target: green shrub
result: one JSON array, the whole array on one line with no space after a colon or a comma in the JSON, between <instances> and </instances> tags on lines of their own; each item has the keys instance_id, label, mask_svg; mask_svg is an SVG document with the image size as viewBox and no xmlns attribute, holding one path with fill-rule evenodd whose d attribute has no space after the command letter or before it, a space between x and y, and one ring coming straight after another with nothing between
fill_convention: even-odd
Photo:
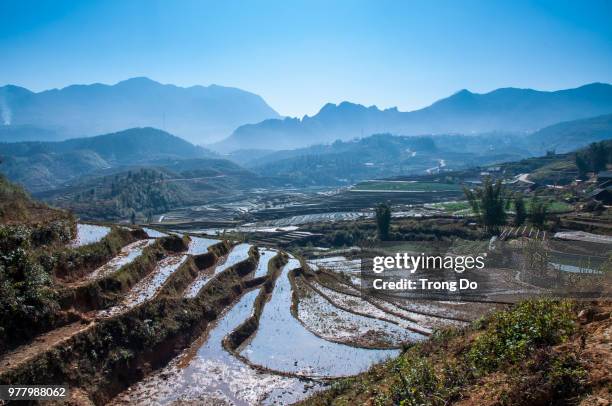
<instances>
[{"instance_id":1,"label":"green shrub","mask_svg":"<svg viewBox=\"0 0 612 406\"><path fill-rule=\"evenodd\" d=\"M0 257L0 351L4 351L6 347L30 337L36 326L51 324L59 307L52 286L52 278L38 262L34 260L26 248L29 244L29 240L23 238L22 230L17 229L15 234L7 234L4 228L0 240L0 245L14 247L10 250L2 250ZM13 246L17 244L22 246Z\"/></svg>"},{"instance_id":2,"label":"green shrub","mask_svg":"<svg viewBox=\"0 0 612 406\"><path fill-rule=\"evenodd\" d=\"M498 312L493 315L486 322L485 331L477 337L468 354L469 360L476 369L482 372L491 372L506 363L514 363L522 361L537 347L545 345L554 345L563 341L574 331L575 327L571 303L566 301L540 300L530 300L521 303L511 310Z\"/></svg>"},{"instance_id":3,"label":"green shrub","mask_svg":"<svg viewBox=\"0 0 612 406\"><path fill-rule=\"evenodd\" d=\"M392 388L393 396L396 402L403 406L413 406L429 404L436 404L437 396L433 396L441 389L441 383L436 374L430 360L424 357L418 356L411 358L404 356L400 356L395 362L393 370L398 376L400 382Z\"/></svg>"}]
</instances>

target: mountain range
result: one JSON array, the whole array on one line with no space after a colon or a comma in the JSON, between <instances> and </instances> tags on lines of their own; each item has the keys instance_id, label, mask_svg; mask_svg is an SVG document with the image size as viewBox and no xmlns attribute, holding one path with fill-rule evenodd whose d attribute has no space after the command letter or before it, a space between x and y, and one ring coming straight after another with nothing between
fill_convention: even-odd
<instances>
[{"instance_id":1,"label":"mountain range","mask_svg":"<svg viewBox=\"0 0 612 406\"><path fill-rule=\"evenodd\" d=\"M192 144L180 138L160 130L151 128L135 128L119 132L91 137L73 139L57 142L34 142L0 143L0 154L3 160L0 169L13 181L23 184L29 190L34 193L53 189L99 171L111 171L115 168L156 165L160 163L175 162L179 160L193 159L216 158L213 153L201 147Z\"/></svg>"},{"instance_id":2,"label":"mountain range","mask_svg":"<svg viewBox=\"0 0 612 406\"><path fill-rule=\"evenodd\" d=\"M443 134L475 134L499 131L519 133L529 133L562 121L574 120L612 113L612 84L594 83L572 89L553 91L539 91L530 89L502 88L483 95L463 90L422 109L410 112L401 112L394 108L381 110L374 106L367 107L347 102L326 105L313 117L270 119L254 124L247 124L237 128L229 138L211 146L215 150L227 152L242 149L268 149L277 150L298 148L316 144L358 138L372 134L387 132L404 135Z\"/></svg>"},{"instance_id":3,"label":"mountain range","mask_svg":"<svg viewBox=\"0 0 612 406\"><path fill-rule=\"evenodd\" d=\"M532 145L532 152L536 154L554 150L558 153L566 153L583 147L589 143L612 139L612 114L609 114L600 116L570 121L564 121L544 128L530 135L529 140Z\"/></svg>"},{"instance_id":4,"label":"mountain range","mask_svg":"<svg viewBox=\"0 0 612 406\"><path fill-rule=\"evenodd\" d=\"M154 127L163 129L197 144L210 143L225 138L241 125L279 117L278 113L269 106L260 96L240 89L215 85L184 87L159 83L147 78L141 77L122 81L114 85L97 84L85 85L73 85L60 89L33 92L25 88L12 85L0 86L0 141L55 140L96 135L137 127Z\"/></svg>"}]
</instances>

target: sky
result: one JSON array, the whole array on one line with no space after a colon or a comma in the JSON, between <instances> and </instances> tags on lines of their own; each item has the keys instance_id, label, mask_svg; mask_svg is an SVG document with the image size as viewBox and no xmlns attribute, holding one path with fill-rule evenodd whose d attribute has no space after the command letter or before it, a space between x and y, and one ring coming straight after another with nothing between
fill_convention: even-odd
<instances>
[{"instance_id":1,"label":"sky","mask_svg":"<svg viewBox=\"0 0 612 406\"><path fill-rule=\"evenodd\" d=\"M612 83L612 1L537 1L465 0L461 1L313 0L244 1L166 0L0 0L0 84L15 84L37 91L80 83L114 83L134 76L146 76L157 81L183 86L216 84L241 88L261 95L280 114L292 116L314 115L325 103L347 101L386 108L395 106L404 111L417 109L465 88L481 94L504 86L553 90L575 87L592 82Z\"/></svg>"}]
</instances>

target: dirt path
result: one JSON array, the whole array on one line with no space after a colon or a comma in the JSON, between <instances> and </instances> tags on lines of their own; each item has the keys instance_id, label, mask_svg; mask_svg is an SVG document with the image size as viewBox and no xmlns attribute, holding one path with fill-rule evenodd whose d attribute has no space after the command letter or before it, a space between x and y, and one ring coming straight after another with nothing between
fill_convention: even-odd
<instances>
[{"instance_id":1,"label":"dirt path","mask_svg":"<svg viewBox=\"0 0 612 406\"><path fill-rule=\"evenodd\" d=\"M83 322L79 321L51 331L36 338L31 343L25 344L3 355L0 359L0 375L9 370L15 368L38 355L57 345L79 333L80 333L94 326L95 322Z\"/></svg>"}]
</instances>

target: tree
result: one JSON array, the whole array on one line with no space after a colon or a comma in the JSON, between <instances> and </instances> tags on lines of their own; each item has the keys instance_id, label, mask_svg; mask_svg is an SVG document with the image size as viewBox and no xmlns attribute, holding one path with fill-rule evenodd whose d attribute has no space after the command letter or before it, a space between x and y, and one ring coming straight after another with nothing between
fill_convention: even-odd
<instances>
[{"instance_id":1,"label":"tree","mask_svg":"<svg viewBox=\"0 0 612 406\"><path fill-rule=\"evenodd\" d=\"M546 219L547 213L548 208L546 203L538 199L534 196L531 202L530 209L529 218L532 223L533 224L540 227L544 225Z\"/></svg>"},{"instance_id":2,"label":"tree","mask_svg":"<svg viewBox=\"0 0 612 406\"><path fill-rule=\"evenodd\" d=\"M515 225L519 226L523 224L527 216L525 203L522 194L518 194L515 198L514 200L515 216Z\"/></svg>"},{"instance_id":3,"label":"tree","mask_svg":"<svg viewBox=\"0 0 612 406\"><path fill-rule=\"evenodd\" d=\"M607 158L607 152L604 143L600 142L601 143L594 143L590 144L589 149L589 153L591 160L592 168L595 173L606 170Z\"/></svg>"},{"instance_id":4,"label":"tree","mask_svg":"<svg viewBox=\"0 0 612 406\"><path fill-rule=\"evenodd\" d=\"M132 210L131 217L131 223L132 225L136 224L136 214L134 210Z\"/></svg>"},{"instance_id":5,"label":"tree","mask_svg":"<svg viewBox=\"0 0 612 406\"><path fill-rule=\"evenodd\" d=\"M376 211L376 218L378 235L380 240L387 240L389 236L389 232L391 216L391 210L389 205L385 203L382 203L377 206Z\"/></svg>"},{"instance_id":6,"label":"tree","mask_svg":"<svg viewBox=\"0 0 612 406\"><path fill-rule=\"evenodd\" d=\"M579 179L586 179L586 175L589 171L589 164L587 160L582 154L578 153L577 153L575 157L575 161L576 165L578 171Z\"/></svg>"},{"instance_id":7,"label":"tree","mask_svg":"<svg viewBox=\"0 0 612 406\"><path fill-rule=\"evenodd\" d=\"M464 188L464 192L473 211L486 229L496 229L497 226L505 224L506 220L506 208L507 202L505 189L500 179L494 182L488 177L484 179L483 186L472 190Z\"/></svg>"}]
</instances>

